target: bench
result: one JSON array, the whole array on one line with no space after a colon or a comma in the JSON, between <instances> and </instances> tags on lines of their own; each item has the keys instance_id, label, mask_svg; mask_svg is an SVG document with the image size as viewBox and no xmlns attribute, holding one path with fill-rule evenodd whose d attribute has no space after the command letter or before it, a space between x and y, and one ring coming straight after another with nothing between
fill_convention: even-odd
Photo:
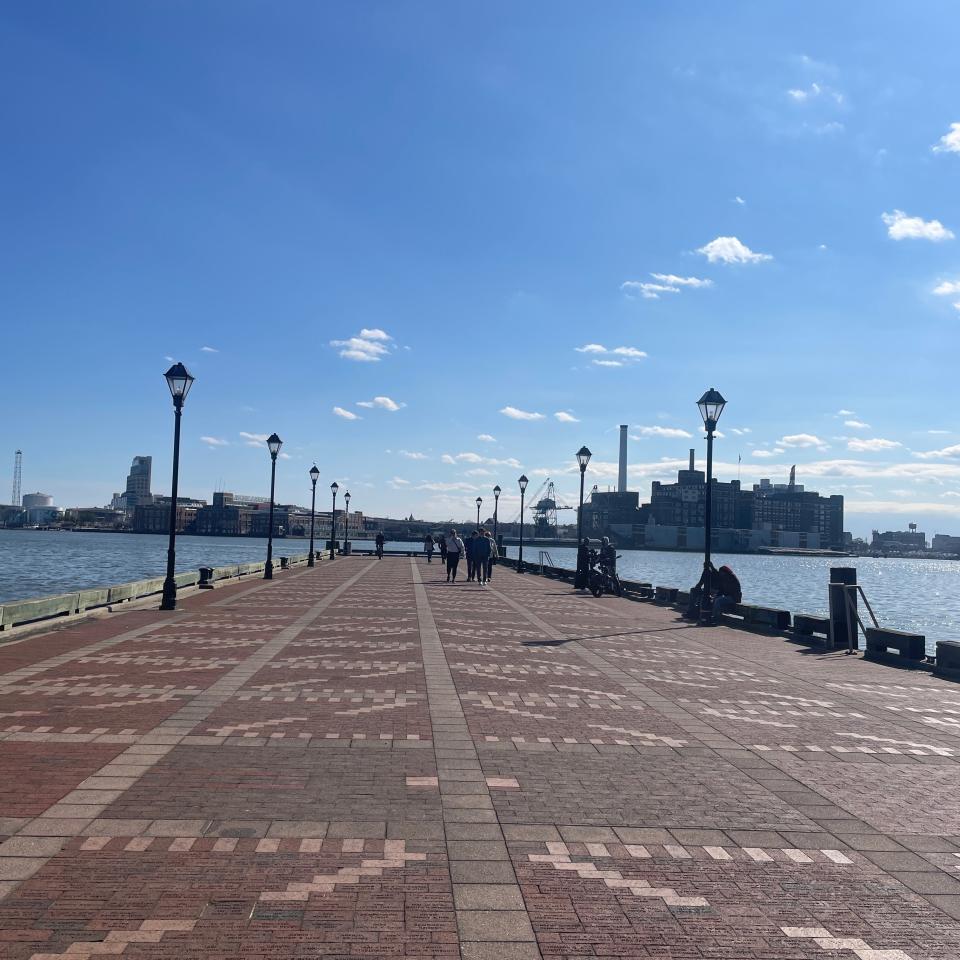
<instances>
[{"instance_id":1,"label":"bench","mask_svg":"<svg viewBox=\"0 0 960 960\"><path fill-rule=\"evenodd\" d=\"M793 624L792 629L795 634L806 636L811 636L815 634L829 638L830 632L830 624L829 617L799 613L793 615Z\"/></svg>"},{"instance_id":2,"label":"bench","mask_svg":"<svg viewBox=\"0 0 960 960\"><path fill-rule=\"evenodd\" d=\"M656 586L654 590L654 599L656 603L666 605L675 603L677 598L678 588L667 587L663 586Z\"/></svg>"},{"instance_id":3,"label":"bench","mask_svg":"<svg viewBox=\"0 0 960 960\"><path fill-rule=\"evenodd\" d=\"M866 644L865 659L880 661L903 660L910 662L924 661L926 657L925 644L925 636L891 629L873 628L865 628ZM891 649L896 652L891 654Z\"/></svg>"},{"instance_id":4,"label":"bench","mask_svg":"<svg viewBox=\"0 0 960 960\"><path fill-rule=\"evenodd\" d=\"M753 605L738 604L730 611L725 612L724 616L741 617L744 625L755 626L777 630L785 630L790 627L791 617L790 611Z\"/></svg>"},{"instance_id":5,"label":"bench","mask_svg":"<svg viewBox=\"0 0 960 960\"><path fill-rule=\"evenodd\" d=\"M960 642L952 641L938 641L936 645L936 656L933 671L935 675L949 679L960 680Z\"/></svg>"}]
</instances>

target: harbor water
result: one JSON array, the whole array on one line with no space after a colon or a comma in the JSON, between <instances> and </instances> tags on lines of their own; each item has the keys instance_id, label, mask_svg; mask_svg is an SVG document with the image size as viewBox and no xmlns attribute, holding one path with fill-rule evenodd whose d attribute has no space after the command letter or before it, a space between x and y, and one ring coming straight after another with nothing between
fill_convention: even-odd
<instances>
[{"instance_id":1,"label":"harbor water","mask_svg":"<svg viewBox=\"0 0 960 960\"><path fill-rule=\"evenodd\" d=\"M715 564L729 563L743 583L744 602L821 615L827 611L827 586L831 566L853 566L881 625L926 635L931 653L937 640L960 640L960 561L913 559L841 558L810 556L717 554ZM0 603L57 594L90 587L99 587L164 575L167 543L166 536L0 529ZM618 570L623 578L686 589L698 580L703 559L695 553L621 550ZM180 536L177 541L177 571L264 560L266 551L265 539ZM307 553L308 541L298 539L275 539L274 557ZM551 547L545 551L556 566L575 567L574 548ZM524 560L536 564L540 558L540 548L525 546ZM387 549L420 549L417 543L389 543ZM373 548L370 541L351 540L356 548ZM507 547L508 556L517 556L517 546ZM323 549L324 540L317 537L317 549Z\"/></svg>"}]
</instances>

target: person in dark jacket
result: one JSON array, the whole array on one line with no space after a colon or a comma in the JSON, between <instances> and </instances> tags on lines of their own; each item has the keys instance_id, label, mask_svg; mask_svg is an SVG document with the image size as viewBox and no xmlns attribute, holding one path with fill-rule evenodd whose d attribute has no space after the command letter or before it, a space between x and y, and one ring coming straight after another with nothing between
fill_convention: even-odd
<instances>
[{"instance_id":1,"label":"person in dark jacket","mask_svg":"<svg viewBox=\"0 0 960 960\"><path fill-rule=\"evenodd\" d=\"M491 540L485 535L485 531L481 529L472 542L473 565L475 578L479 586L486 586L487 578L488 562L490 555Z\"/></svg>"},{"instance_id":2,"label":"person in dark jacket","mask_svg":"<svg viewBox=\"0 0 960 960\"><path fill-rule=\"evenodd\" d=\"M442 565L446 566L447 547L446 542L446 537L442 534L438 539L438 547L440 555L440 560Z\"/></svg>"},{"instance_id":3,"label":"person in dark jacket","mask_svg":"<svg viewBox=\"0 0 960 960\"><path fill-rule=\"evenodd\" d=\"M742 590L739 580L729 566L724 565L719 568L716 579L716 594L713 601L712 612L712 621L716 622L720 614L726 610L731 609L742 601Z\"/></svg>"},{"instance_id":4,"label":"person in dark jacket","mask_svg":"<svg viewBox=\"0 0 960 960\"><path fill-rule=\"evenodd\" d=\"M468 582L473 581L476 573L474 558L474 547L475 541L478 535L474 529L465 541Z\"/></svg>"},{"instance_id":5,"label":"person in dark jacket","mask_svg":"<svg viewBox=\"0 0 960 960\"><path fill-rule=\"evenodd\" d=\"M376 546L376 555L379 559L383 559L384 547L385 539L382 531L377 533L375 542Z\"/></svg>"},{"instance_id":6,"label":"person in dark jacket","mask_svg":"<svg viewBox=\"0 0 960 960\"><path fill-rule=\"evenodd\" d=\"M703 604L704 590L708 597L712 596L717 583L718 572L712 563L705 565L700 580L690 591L688 610L683 615L685 619L699 620Z\"/></svg>"}]
</instances>

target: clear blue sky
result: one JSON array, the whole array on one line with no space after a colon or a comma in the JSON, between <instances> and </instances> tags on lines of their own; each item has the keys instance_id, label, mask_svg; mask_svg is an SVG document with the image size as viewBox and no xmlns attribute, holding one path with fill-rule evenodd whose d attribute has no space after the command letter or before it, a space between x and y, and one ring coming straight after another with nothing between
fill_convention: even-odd
<instances>
[{"instance_id":1,"label":"clear blue sky","mask_svg":"<svg viewBox=\"0 0 960 960\"><path fill-rule=\"evenodd\" d=\"M185 409L181 491L208 499L214 487L254 494L267 491L269 455L252 437L277 431L286 442L277 477L279 500L308 502L308 469L316 459L324 487L337 478L364 512L467 518L474 497L500 482L508 510L522 468L535 486L549 473L568 503L576 496L573 454L584 442L595 452L588 482L614 483L618 423L631 424L631 484L648 496L650 479L670 479L691 444L703 451L695 400L712 385L728 397L716 451L720 479L770 477L781 482L794 462L806 487L847 496L847 529L906 527L960 534L960 426L956 401L960 280L960 107L955 64L960 9L955 2L716 2L504 3L24 2L0 6L2 160L0 266L3 365L0 479L8 491L15 447L24 449L24 490L51 492L62 505L104 504L122 485L133 454L154 455L154 492L168 492L173 411L162 377L171 357L185 362L197 379Z\"/></svg>"}]
</instances>

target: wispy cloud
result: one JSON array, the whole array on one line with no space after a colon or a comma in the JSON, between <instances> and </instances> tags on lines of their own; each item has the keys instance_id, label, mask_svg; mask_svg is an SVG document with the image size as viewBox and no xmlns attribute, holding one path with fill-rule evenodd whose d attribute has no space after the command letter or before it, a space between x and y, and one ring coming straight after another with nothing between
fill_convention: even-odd
<instances>
[{"instance_id":1,"label":"wispy cloud","mask_svg":"<svg viewBox=\"0 0 960 960\"><path fill-rule=\"evenodd\" d=\"M671 427L655 426L641 426L636 428L637 434L630 437L636 440L646 439L652 437L677 439L680 438L692 438L692 434L684 429Z\"/></svg>"},{"instance_id":2,"label":"wispy cloud","mask_svg":"<svg viewBox=\"0 0 960 960\"><path fill-rule=\"evenodd\" d=\"M780 453L768 450L759 449L752 451L751 455L756 458L771 458L779 455Z\"/></svg>"},{"instance_id":3,"label":"wispy cloud","mask_svg":"<svg viewBox=\"0 0 960 960\"><path fill-rule=\"evenodd\" d=\"M772 255L752 251L736 237L720 236L694 251L705 256L710 263L740 264L755 263L772 260Z\"/></svg>"},{"instance_id":4,"label":"wispy cloud","mask_svg":"<svg viewBox=\"0 0 960 960\"><path fill-rule=\"evenodd\" d=\"M821 450L825 450L829 449L829 445L820 438L815 435L803 433L792 435L788 435L781 438L777 443L783 446L790 448L806 448L815 447Z\"/></svg>"},{"instance_id":5,"label":"wispy cloud","mask_svg":"<svg viewBox=\"0 0 960 960\"><path fill-rule=\"evenodd\" d=\"M211 447L219 447L228 446L230 442L225 439L209 436L200 436L200 441Z\"/></svg>"},{"instance_id":6,"label":"wispy cloud","mask_svg":"<svg viewBox=\"0 0 960 960\"><path fill-rule=\"evenodd\" d=\"M212 353L218 353L219 350L210 346L201 346L201 352Z\"/></svg>"},{"instance_id":7,"label":"wispy cloud","mask_svg":"<svg viewBox=\"0 0 960 960\"><path fill-rule=\"evenodd\" d=\"M525 411L521 409L508 405L500 409L500 413L512 419L530 421L542 420L546 417L542 413Z\"/></svg>"},{"instance_id":8,"label":"wispy cloud","mask_svg":"<svg viewBox=\"0 0 960 960\"><path fill-rule=\"evenodd\" d=\"M484 456L472 451L466 451L453 456L449 454L445 454L441 457L441 461L448 464L466 463L491 466L506 466L519 469L522 464L514 458L493 458Z\"/></svg>"},{"instance_id":9,"label":"wispy cloud","mask_svg":"<svg viewBox=\"0 0 960 960\"><path fill-rule=\"evenodd\" d=\"M558 411L554 413L554 418L558 421L564 423L578 423L581 421L570 413L563 411Z\"/></svg>"},{"instance_id":10,"label":"wispy cloud","mask_svg":"<svg viewBox=\"0 0 960 960\"><path fill-rule=\"evenodd\" d=\"M399 486L406 486L410 484L409 480L397 476L393 476L391 481L394 485Z\"/></svg>"},{"instance_id":11,"label":"wispy cloud","mask_svg":"<svg viewBox=\"0 0 960 960\"><path fill-rule=\"evenodd\" d=\"M878 452L897 448L903 446L900 442L882 438L852 438L847 441L847 449L854 452Z\"/></svg>"},{"instance_id":12,"label":"wispy cloud","mask_svg":"<svg viewBox=\"0 0 960 960\"><path fill-rule=\"evenodd\" d=\"M407 459L421 461L429 459L427 454L417 451L409 451L404 449L398 450L398 455L399 455Z\"/></svg>"},{"instance_id":13,"label":"wispy cloud","mask_svg":"<svg viewBox=\"0 0 960 960\"><path fill-rule=\"evenodd\" d=\"M389 397L383 396L378 396L369 401L358 401L357 406L368 408L380 408L392 412L398 411L406 405L403 403L398 403Z\"/></svg>"},{"instance_id":14,"label":"wispy cloud","mask_svg":"<svg viewBox=\"0 0 960 960\"><path fill-rule=\"evenodd\" d=\"M933 290L933 294L939 296L956 296L960 295L960 281L941 281ZM954 309L960 310L960 299L953 302Z\"/></svg>"},{"instance_id":15,"label":"wispy cloud","mask_svg":"<svg viewBox=\"0 0 960 960\"><path fill-rule=\"evenodd\" d=\"M948 132L942 136L936 144L931 148L934 153L955 153L960 154L960 122L955 122L950 124L950 128Z\"/></svg>"},{"instance_id":16,"label":"wispy cloud","mask_svg":"<svg viewBox=\"0 0 960 960\"><path fill-rule=\"evenodd\" d=\"M389 345L393 338L384 331L378 328L369 329L364 327L359 334L344 340L334 340L330 341L331 346L340 348L339 353L340 357L359 362L378 362L391 351Z\"/></svg>"},{"instance_id":17,"label":"wispy cloud","mask_svg":"<svg viewBox=\"0 0 960 960\"><path fill-rule=\"evenodd\" d=\"M750 434L752 433L752 429L748 427L734 427L729 430L734 434L740 436Z\"/></svg>"},{"instance_id":18,"label":"wispy cloud","mask_svg":"<svg viewBox=\"0 0 960 960\"><path fill-rule=\"evenodd\" d=\"M245 445L255 447L260 447L267 441L269 434L259 434L240 431L239 436L245 441Z\"/></svg>"},{"instance_id":19,"label":"wispy cloud","mask_svg":"<svg viewBox=\"0 0 960 960\"><path fill-rule=\"evenodd\" d=\"M787 95L794 103L803 104L822 99L827 99L839 106L845 102L844 95L835 89L813 81L809 86L802 88L792 88L787 90Z\"/></svg>"},{"instance_id":20,"label":"wispy cloud","mask_svg":"<svg viewBox=\"0 0 960 960\"><path fill-rule=\"evenodd\" d=\"M477 439L486 442L496 442L496 438L489 434L482 433L482 434L477 435Z\"/></svg>"},{"instance_id":21,"label":"wispy cloud","mask_svg":"<svg viewBox=\"0 0 960 960\"><path fill-rule=\"evenodd\" d=\"M358 415L351 411L339 406L334 406L332 409L333 414L343 419L350 421L361 419Z\"/></svg>"},{"instance_id":22,"label":"wispy cloud","mask_svg":"<svg viewBox=\"0 0 960 960\"><path fill-rule=\"evenodd\" d=\"M588 343L581 347L574 348L576 352L587 354L593 357L592 363L597 366L608 367L622 367L629 363L637 362L648 357L646 352L630 346L620 346L613 348L608 348L603 345L594 343Z\"/></svg>"},{"instance_id":23,"label":"wispy cloud","mask_svg":"<svg viewBox=\"0 0 960 960\"><path fill-rule=\"evenodd\" d=\"M849 419L844 421L845 426L851 429L870 429L870 425L862 421L854 419Z\"/></svg>"},{"instance_id":24,"label":"wispy cloud","mask_svg":"<svg viewBox=\"0 0 960 960\"><path fill-rule=\"evenodd\" d=\"M713 281L705 278L691 277L683 277L671 274L651 273L650 275L656 282L630 280L621 284L620 290L629 296L638 295L645 299L659 299L661 293L680 293L682 288L686 287L695 289L713 286Z\"/></svg>"},{"instance_id":25,"label":"wispy cloud","mask_svg":"<svg viewBox=\"0 0 960 960\"><path fill-rule=\"evenodd\" d=\"M739 205L745 205L746 201L742 197L738 195L733 198L733 202Z\"/></svg>"},{"instance_id":26,"label":"wispy cloud","mask_svg":"<svg viewBox=\"0 0 960 960\"><path fill-rule=\"evenodd\" d=\"M960 459L960 444L945 447L938 450L934 450L923 452L915 452L914 456L924 459Z\"/></svg>"},{"instance_id":27,"label":"wispy cloud","mask_svg":"<svg viewBox=\"0 0 960 960\"><path fill-rule=\"evenodd\" d=\"M913 239L922 239L938 242L955 238L953 232L943 226L939 220L924 221L921 217L911 217L896 208L892 213L883 213L880 218L888 228L888 236L894 240Z\"/></svg>"}]
</instances>

